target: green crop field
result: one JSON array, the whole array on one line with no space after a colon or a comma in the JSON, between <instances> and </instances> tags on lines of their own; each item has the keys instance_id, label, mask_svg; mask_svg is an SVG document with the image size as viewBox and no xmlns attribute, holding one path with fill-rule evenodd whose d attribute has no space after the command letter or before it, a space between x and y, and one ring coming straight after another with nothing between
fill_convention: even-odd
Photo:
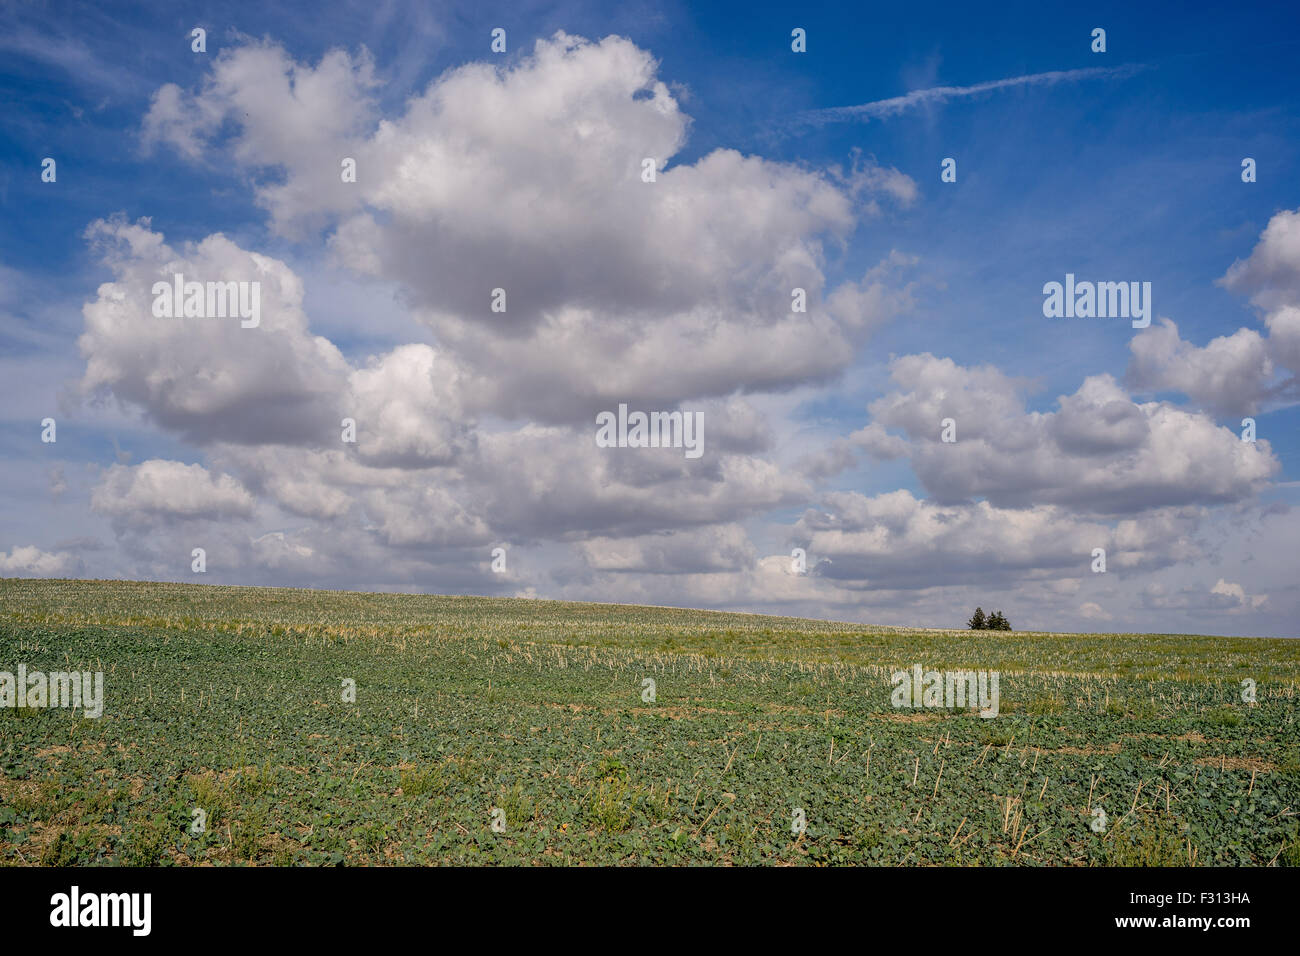
<instances>
[{"instance_id":1,"label":"green crop field","mask_svg":"<svg viewBox=\"0 0 1300 956\"><path fill-rule=\"evenodd\" d=\"M690 610L538 601L136 583L0 579L0 672L103 671L103 715L93 720L72 709L26 706L0 708L0 862L7 864L466 864L1300 865L1300 752L1296 732L1300 641L1164 635L1094 635L912 630ZM986 719L967 707L896 708L890 674L913 667L998 671L999 715Z\"/></svg>"}]
</instances>

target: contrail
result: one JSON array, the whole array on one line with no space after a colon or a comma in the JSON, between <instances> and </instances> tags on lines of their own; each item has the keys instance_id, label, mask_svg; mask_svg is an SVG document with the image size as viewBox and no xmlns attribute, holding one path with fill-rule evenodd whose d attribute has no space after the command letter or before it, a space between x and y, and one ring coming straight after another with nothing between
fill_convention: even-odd
<instances>
[{"instance_id":1,"label":"contrail","mask_svg":"<svg viewBox=\"0 0 1300 956\"><path fill-rule=\"evenodd\" d=\"M1100 67L1046 72L996 80L963 87L944 86L912 91L904 95L853 106L837 107L802 112L793 117L796 123L812 125L861 120L884 119L899 115L915 107L946 102L952 99L963 98L1012 87L1050 85L1092 78L1129 76L1143 69L1143 65L1127 65L1118 67Z\"/></svg>"}]
</instances>

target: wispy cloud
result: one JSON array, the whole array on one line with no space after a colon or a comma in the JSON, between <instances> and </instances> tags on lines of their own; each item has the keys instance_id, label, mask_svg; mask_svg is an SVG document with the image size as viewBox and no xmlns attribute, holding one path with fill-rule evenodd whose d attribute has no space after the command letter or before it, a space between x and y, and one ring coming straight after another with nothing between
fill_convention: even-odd
<instances>
[{"instance_id":1,"label":"wispy cloud","mask_svg":"<svg viewBox=\"0 0 1300 956\"><path fill-rule=\"evenodd\" d=\"M147 87L147 82L128 66L105 62L82 40L48 32L42 33L29 29L13 31L4 29L4 23L0 20L0 52L39 63L45 67L62 73L80 86L105 89L115 93L127 93Z\"/></svg>"},{"instance_id":2,"label":"wispy cloud","mask_svg":"<svg viewBox=\"0 0 1300 956\"><path fill-rule=\"evenodd\" d=\"M1015 87L1036 86L1047 86L1090 79L1127 77L1144 69L1143 65L1126 65L1118 67L1100 67L1038 73L985 82L968 86L942 86L912 91L903 95L852 106L836 107L802 112L793 119L796 124L818 126L836 122L882 120L896 116L918 107L941 104L950 101Z\"/></svg>"}]
</instances>

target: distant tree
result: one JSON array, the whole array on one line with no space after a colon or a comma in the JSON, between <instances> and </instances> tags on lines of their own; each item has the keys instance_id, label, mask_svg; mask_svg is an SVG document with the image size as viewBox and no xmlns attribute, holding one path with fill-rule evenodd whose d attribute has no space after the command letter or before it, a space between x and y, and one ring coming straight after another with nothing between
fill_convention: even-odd
<instances>
[{"instance_id":1,"label":"distant tree","mask_svg":"<svg viewBox=\"0 0 1300 956\"><path fill-rule=\"evenodd\" d=\"M1011 626L1006 618L999 609L993 613L987 620L986 628L994 630L1011 631Z\"/></svg>"},{"instance_id":2,"label":"distant tree","mask_svg":"<svg viewBox=\"0 0 1300 956\"><path fill-rule=\"evenodd\" d=\"M968 622L968 628L977 630L982 629L987 629L989 625L982 607L977 607L973 615Z\"/></svg>"}]
</instances>

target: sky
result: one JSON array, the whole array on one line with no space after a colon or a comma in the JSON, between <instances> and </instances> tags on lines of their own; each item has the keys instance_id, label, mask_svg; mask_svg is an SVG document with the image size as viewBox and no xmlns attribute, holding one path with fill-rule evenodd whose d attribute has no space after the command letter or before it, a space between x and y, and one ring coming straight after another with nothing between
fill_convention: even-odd
<instances>
[{"instance_id":1,"label":"sky","mask_svg":"<svg viewBox=\"0 0 1300 956\"><path fill-rule=\"evenodd\" d=\"M1300 359L1300 126L1292 100L1300 64L1300 12L1275 4L953 5L589 3L18 3L0 12L0 576L114 578L504 596L734 609L887 625L962 626L976 605L1003 610L1015 629L1296 636ZM621 408L701 423L697 448L667 431L663 448L603 440L599 423ZM1058 316L1048 305L1052 283L1123 283L1132 300L1119 314ZM225 282L247 292L243 314L206 297ZM178 315L166 288L183 275Z\"/></svg>"}]
</instances>

